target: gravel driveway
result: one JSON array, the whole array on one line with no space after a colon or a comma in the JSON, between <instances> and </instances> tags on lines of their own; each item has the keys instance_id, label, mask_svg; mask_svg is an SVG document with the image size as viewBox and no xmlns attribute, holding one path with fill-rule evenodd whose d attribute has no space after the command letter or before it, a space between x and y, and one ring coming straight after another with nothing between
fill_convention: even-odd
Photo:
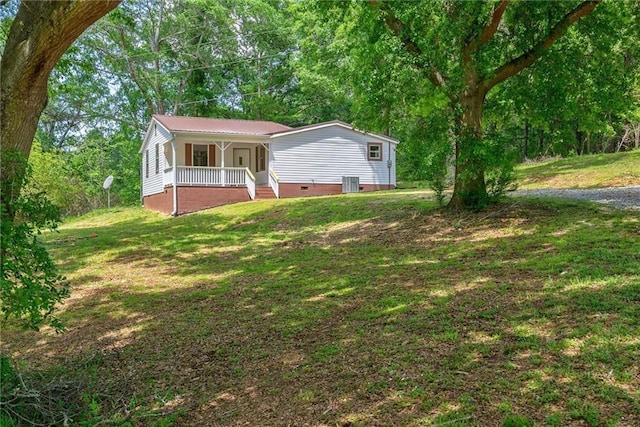
<instances>
[{"instance_id":1,"label":"gravel driveway","mask_svg":"<svg viewBox=\"0 0 640 427\"><path fill-rule=\"evenodd\" d=\"M524 195L569 198L588 200L611 205L619 208L640 210L640 186L634 186L632 187L616 187L592 189L553 189L531 190L519 190L509 193L515 195Z\"/></svg>"}]
</instances>

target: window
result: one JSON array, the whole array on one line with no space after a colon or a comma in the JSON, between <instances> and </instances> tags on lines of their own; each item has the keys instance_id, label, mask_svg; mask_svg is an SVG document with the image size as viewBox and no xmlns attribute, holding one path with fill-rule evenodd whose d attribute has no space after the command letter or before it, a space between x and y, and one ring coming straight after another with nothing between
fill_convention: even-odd
<instances>
[{"instance_id":1,"label":"window","mask_svg":"<svg viewBox=\"0 0 640 427\"><path fill-rule=\"evenodd\" d=\"M193 145L193 166L208 166L208 145Z\"/></svg>"},{"instance_id":2,"label":"window","mask_svg":"<svg viewBox=\"0 0 640 427\"><path fill-rule=\"evenodd\" d=\"M256 148L256 172L260 172L266 170L266 150L264 146L259 146L257 147Z\"/></svg>"},{"instance_id":3,"label":"window","mask_svg":"<svg viewBox=\"0 0 640 427\"><path fill-rule=\"evenodd\" d=\"M149 152L148 148L145 152L145 177L148 178L149 176Z\"/></svg>"},{"instance_id":4,"label":"window","mask_svg":"<svg viewBox=\"0 0 640 427\"><path fill-rule=\"evenodd\" d=\"M159 158L160 160L159 145L160 144L156 144L155 147L155 174L159 174L160 173L160 169L159 167L160 163Z\"/></svg>"},{"instance_id":5,"label":"window","mask_svg":"<svg viewBox=\"0 0 640 427\"><path fill-rule=\"evenodd\" d=\"M367 147L368 155L368 160L373 161L381 161L382 159L382 144L380 143L368 143Z\"/></svg>"}]
</instances>

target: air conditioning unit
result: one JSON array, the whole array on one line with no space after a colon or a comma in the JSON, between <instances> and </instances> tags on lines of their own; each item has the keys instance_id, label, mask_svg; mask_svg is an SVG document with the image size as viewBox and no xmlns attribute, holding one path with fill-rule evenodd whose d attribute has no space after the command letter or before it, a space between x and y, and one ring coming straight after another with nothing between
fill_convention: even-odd
<instances>
[{"instance_id":1,"label":"air conditioning unit","mask_svg":"<svg viewBox=\"0 0 640 427\"><path fill-rule=\"evenodd\" d=\"M342 179L342 193L355 193L359 192L359 177L347 177L343 176Z\"/></svg>"}]
</instances>

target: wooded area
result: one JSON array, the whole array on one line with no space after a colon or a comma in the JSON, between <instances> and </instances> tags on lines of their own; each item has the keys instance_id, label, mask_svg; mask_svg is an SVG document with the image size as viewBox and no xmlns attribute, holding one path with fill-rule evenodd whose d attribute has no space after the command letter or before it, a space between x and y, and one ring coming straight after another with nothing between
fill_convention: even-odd
<instances>
[{"instance_id":1,"label":"wooded area","mask_svg":"<svg viewBox=\"0 0 640 427\"><path fill-rule=\"evenodd\" d=\"M623 150L640 146L638 2L595 2L376 2L298 3L281 0L180 1L127 0L78 39L61 59L51 75L48 103L37 128L34 184L46 190L67 214L77 214L105 205L101 181L111 173L115 176L112 195L116 203L130 205L139 203L139 161L137 149L151 113L272 120L292 126L339 119L367 130L390 134L403 142L398 149L400 180L440 180L450 158L457 155L459 193L478 192L473 198L484 198L485 179L490 194L501 188L514 162L545 156L562 156ZM3 7L3 46L18 3L10 2Z\"/></svg>"}]
</instances>

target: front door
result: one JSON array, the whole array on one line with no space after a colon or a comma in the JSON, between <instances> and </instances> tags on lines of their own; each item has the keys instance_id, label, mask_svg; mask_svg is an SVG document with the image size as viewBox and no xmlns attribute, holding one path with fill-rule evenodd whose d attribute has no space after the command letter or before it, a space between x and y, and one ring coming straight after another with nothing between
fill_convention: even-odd
<instances>
[{"instance_id":1,"label":"front door","mask_svg":"<svg viewBox=\"0 0 640 427\"><path fill-rule=\"evenodd\" d=\"M250 158L251 150L247 148L233 148L233 167L246 167L250 169L251 163Z\"/></svg>"}]
</instances>

